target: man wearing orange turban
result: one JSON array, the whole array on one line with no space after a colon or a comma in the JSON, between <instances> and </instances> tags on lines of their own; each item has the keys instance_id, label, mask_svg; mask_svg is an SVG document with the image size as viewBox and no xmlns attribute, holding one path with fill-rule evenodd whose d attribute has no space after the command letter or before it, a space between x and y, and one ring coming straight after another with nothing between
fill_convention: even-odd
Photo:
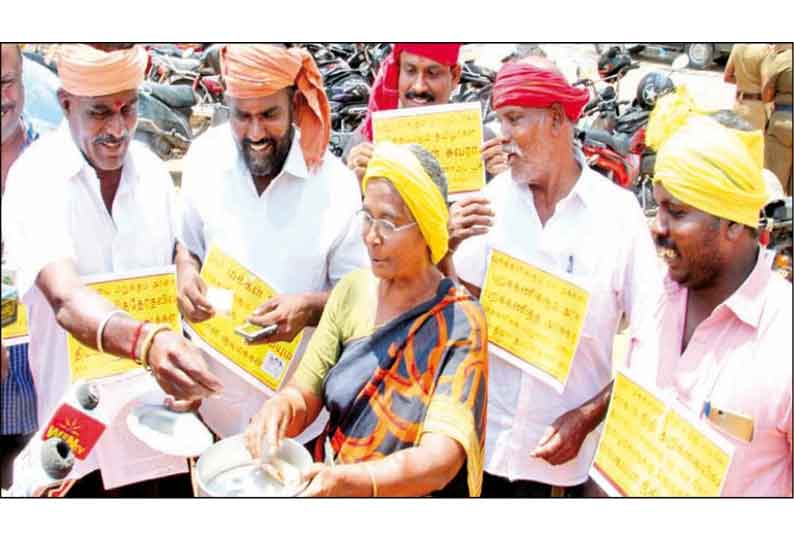
<instances>
[{"instance_id":1,"label":"man wearing orange turban","mask_svg":"<svg viewBox=\"0 0 794 542\"><path fill-rule=\"evenodd\" d=\"M56 59L62 85L57 94L67 120L55 131L42 137L21 156L10 170L2 203L2 229L8 263L17 270L17 289L29 312L30 364L37 391L39 427L44 428L70 388L71 378L66 332L89 348L132 359L149 368L163 390L175 398L192 402L221 390L221 384L209 373L199 351L179 334L151 323L138 321L86 286L81 276L100 274L118 274L171 265L176 234L174 191L170 175L160 160L140 143L131 141L137 122L137 87L142 82L148 57L141 47L102 50L82 43L60 46ZM104 472L105 489L188 471L185 461L124 444L133 440L123 421L111 420L107 431L115 437L100 440L94 451L76 465L69 478L80 479L71 491L85 496L101 492L98 469ZM117 384L112 378L96 380L101 392L116 395L133 385L137 391L156 387L144 370ZM139 347L149 344L145 352Z\"/></svg>"},{"instance_id":2,"label":"man wearing orange turban","mask_svg":"<svg viewBox=\"0 0 794 542\"><path fill-rule=\"evenodd\" d=\"M459 278L478 296L484 283L492 249L500 250L560 278L579 284L589 292L589 302L579 341L570 346L574 352L564 389L557 389L501 351L490 352L488 418L483 496L545 496L582 494L598 440L598 425L604 416L611 387L613 338L624 315L634 325L644 319L659 283L654 280L657 264L650 233L636 198L588 167L573 141L574 125L587 100L587 93L569 85L555 65L545 58L532 57L501 68L494 86L493 103L504 134L511 141L510 169L497 177L482 190L496 219L484 235L470 236L457 247L453 260ZM487 217L486 211L453 206L450 212L450 248L463 237L460 232L478 216ZM529 308L542 319L543 305L539 302ZM535 362L549 361L540 353Z\"/></svg>"},{"instance_id":3,"label":"man wearing orange turban","mask_svg":"<svg viewBox=\"0 0 794 542\"><path fill-rule=\"evenodd\" d=\"M292 341L303 328L317 326L331 287L351 270L370 265L354 216L362 205L353 174L326 149L329 141L329 108L320 73L310 54L302 49L266 44L233 44L222 49L221 70L231 115L229 123L212 128L194 142L184 160L181 195L183 205L176 259L180 310L189 322L202 322L216 314L199 273L210 247L215 246L248 269L258 274L279 294L248 316L254 324L278 326L268 342ZM203 418L222 437L243 431L248 420L257 412L267 395L222 365L222 361L211 365L230 393L203 402ZM270 359L266 368L276 380L284 376L289 360Z\"/></svg>"},{"instance_id":4,"label":"man wearing orange turban","mask_svg":"<svg viewBox=\"0 0 794 542\"><path fill-rule=\"evenodd\" d=\"M348 166L355 171L358 178L362 179L373 150L372 115L376 111L447 104L461 77L461 69L458 59L461 46L457 43L396 43L390 55L385 59L372 88L366 118L348 143L344 153ZM481 150L489 180L507 168L507 158L501 147L502 139L495 136L490 129L484 129L485 142Z\"/></svg>"}]
</instances>

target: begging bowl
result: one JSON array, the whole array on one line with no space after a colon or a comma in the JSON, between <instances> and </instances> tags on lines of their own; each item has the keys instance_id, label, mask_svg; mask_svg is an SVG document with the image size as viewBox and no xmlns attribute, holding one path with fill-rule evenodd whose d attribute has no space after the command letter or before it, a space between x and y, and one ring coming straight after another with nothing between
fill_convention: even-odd
<instances>
[{"instance_id":1,"label":"begging bowl","mask_svg":"<svg viewBox=\"0 0 794 542\"><path fill-rule=\"evenodd\" d=\"M198 496L221 497L294 497L307 487L308 481L301 481L296 484L283 484L262 469L258 459L254 459L245 446L245 434L238 434L215 443L200 456L196 465L196 481ZM313 464L312 456L301 444L292 439L284 439L275 456L301 472Z\"/></svg>"}]
</instances>

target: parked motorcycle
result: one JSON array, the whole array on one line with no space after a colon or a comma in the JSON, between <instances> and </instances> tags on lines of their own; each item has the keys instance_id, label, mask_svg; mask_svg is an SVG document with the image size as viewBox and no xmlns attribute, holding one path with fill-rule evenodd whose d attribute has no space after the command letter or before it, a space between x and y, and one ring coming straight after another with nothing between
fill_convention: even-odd
<instances>
[{"instance_id":1,"label":"parked motorcycle","mask_svg":"<svg viewBox=\"0 0 794 542\"><path fill-rule=\"evenodd\" d=\"M659 97L676 89L669 75L658 72L652 72L642 77L633 101L617 101L615 92L604 89L585 107L585 115L577 130L577 137L589 165L617 184L635 192L646 214L652 214L656 211L652 193L652 179L655 162L655 154L645 146L645 130L651 112ZM689 61L684 54L673 62L673 73L684 69ZM601 128L591 119L594 115L602 118Z\"/></svg>"},{"instance_id":2,"label":"parked motorcycle","mask_svg":"<svg viewBox=\"0 0 794 542\"><path fill-rule=\"evenodd\" d=\"M163 160L181 157L188 149L193 136L190 120L192 109L199 101L191 87L182 85L171 86L147 81L142 84L139 90L138 109L138 123L135 138L144 142Z\"/></svg>"},{"instance_id":3,"label":"parked motorcycle","mask_svg":"<svg viewBox=\"0 0 794 542\"><path fill-rule=\"evenodd\" d=\"M772 201L764 207L760 224L760 243L770 253L772 269L792 283L792 249L794 244L792 240L792 197L785 198Z\"/></svg>"},{"instance_id":4,"label":"parked motorcycle","mask_svg":"<svg viewBox=\"0 0 794 542\"><path fill-rule=\"evenodd\" d=\"M211 126L215 126L227 120L229 116L228 109L220 104L207 110L195 91L188 85L165 85L146 81L140 86L138 105L138 123L135 138L145 142L163 161L179 158L186 153L192 140Z\"/></svg>"},{"instance_id":5,"label":"parked motorcycle","mask_svg":"<svg viewBox=\"0 0 794 542\"><path fill-rule=\"evenodd\" d=\"M453 94L451 98L451 102L456 103L468 103L477 102L481 103L483 122L487 123L491 121L495 118L495 114L492 109L491 97L496 76L495 72L487 68L476 65L472 59L461 63L461 76L459 86Z\"/></svg>"}]
</instances>

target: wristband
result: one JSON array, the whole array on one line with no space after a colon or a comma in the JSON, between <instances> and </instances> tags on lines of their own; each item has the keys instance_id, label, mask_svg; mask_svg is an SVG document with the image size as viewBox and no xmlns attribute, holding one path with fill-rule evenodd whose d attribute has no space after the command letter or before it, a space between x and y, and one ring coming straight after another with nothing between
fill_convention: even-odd
<instances>
[{"instance_id":1,"label":"wristband","mask_svg":"<svg viewBox=\"0 0 794 542\"><path fill-rule=\"evenodd\" d=\"M148 361L148 355L153 344L155 336L162 331L170 331L170 327L164 324L160 324L152 329L147 335L143 343L141 353L140 361L146 370L150 372L152 371L151 367Z\"/></svg>"},{"instance_id":2,"label":"wristband","mask_svg":"<svg viewBox=\"0 0 794 542\"><path fill-rule=\"evenodd\" d=\"M138 342L142 333L143 328L148 321L142 321L138 326L135 331L131 349L130 352L130 359L131 359L137 362L138 360L136 355Z\"/></svg>"},{"instance_id":3,"label":"wristband","mask_svg":"<svg viewBox=\"0 0 794 542\"><path fill-rule=\"evenodd\" d=\"M117 309L110 312L104 317L99 326L97 330L96 339L97 348L100 353L105 353L103 346L103 332L109 321L112 317L118 314L127 314L124 310Z\"/></svg>"}]
</instances>

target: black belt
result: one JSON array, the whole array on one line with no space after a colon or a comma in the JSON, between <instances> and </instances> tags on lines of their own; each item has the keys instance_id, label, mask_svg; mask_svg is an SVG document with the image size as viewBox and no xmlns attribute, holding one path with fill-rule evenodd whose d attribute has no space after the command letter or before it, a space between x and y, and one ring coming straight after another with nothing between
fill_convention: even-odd
<instances>
[{"instance_id":1,"label":"black belt","mask_svg":"<svg viewBox=\"0 0 794 542\"><path fill-rule=\"evenodd\" d=\"M736 95L738 100L750 100L761 101L761 93L748 93L740 91L737 91Z\"/></svg>"}]
</instances>

